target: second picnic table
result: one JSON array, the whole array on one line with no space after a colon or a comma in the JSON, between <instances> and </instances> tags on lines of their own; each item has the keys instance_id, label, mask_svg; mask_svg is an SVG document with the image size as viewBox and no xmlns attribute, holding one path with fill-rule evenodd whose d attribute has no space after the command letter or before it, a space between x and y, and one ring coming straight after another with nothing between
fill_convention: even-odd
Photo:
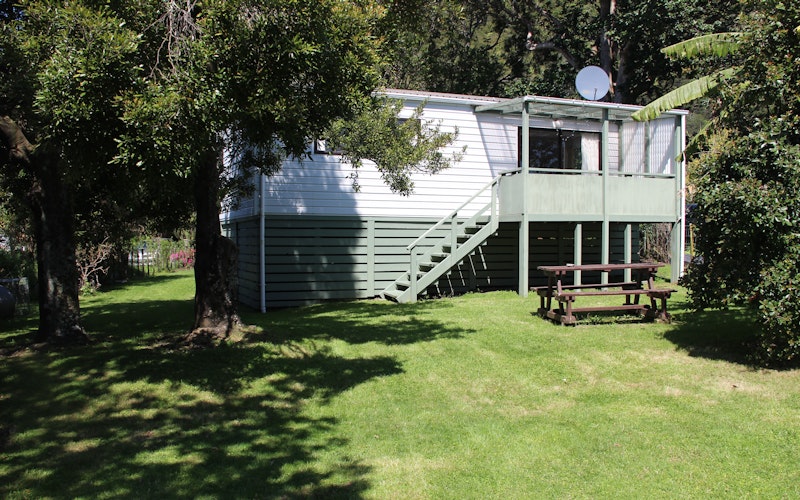
<instances>
[{"instance_id":1,"label":"second picnic table","mask_svg":"<svg viewBox=\"0 0 800 500\"><path fill-rule=\"evenodd\" d=\"M540 296L539 315L565 325L573 325L577 322L576 313L607 311L629 311L642 313L647 319L657 319L669 322L670 316L667 310L667 300L675 290L655 288L654 277L658 269L665 265L660 263L625 263L623 264L597 264L542 266L537 267L549 278L547 286L531 288ZM570 273L579 272L594 272L609 273L630 270L630 281L622 280L617 282L565 284L563 279ZM575 298L584 296L625 296L625 304L596 306L574 307ZM640 303L640 295L647 295L650 304ZM557 303L557 308L552 307Z\"/></svg>"}]
</instances>

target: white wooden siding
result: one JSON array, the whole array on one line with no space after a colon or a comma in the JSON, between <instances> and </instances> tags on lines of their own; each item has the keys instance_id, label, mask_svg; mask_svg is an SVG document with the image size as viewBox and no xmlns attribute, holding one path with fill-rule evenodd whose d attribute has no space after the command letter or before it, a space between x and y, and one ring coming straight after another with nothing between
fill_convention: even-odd
<instances>
[{"instance_id":1,"label":"white wooden siding","mask_svg":"<svg viewBox=\"0 0 800 500\"><path fill-rule=\"evenodd\" d=\"M264 207L266 214L299 215L358 215L364 217L442 217L449 214L501 173L518 169L518 138L519 116L474 112L473 103L443 102L430 101L426 105L421 119L437 124L444 133L458 129L457 141L445 150L446 155L460 151L466 146L462 159L451 168L434 175L413 174L414 190L409 197L392 192L382 179L378 170L368 161L357 171L360 190L354 191L351 166L341 163L339 156L312 153L313 149L309 146L310 157L301 161L288 159L278 174L266 180ZM601 126L597 121L561 120L557 123L549 119L531 117L530 127L600 132ZM237 209L224 213L223 220L233 220L258 214L260 206L257 188L253 198L242 200ZM617 171L619 163L619 131L616 124L611 124L609 142L610 170ZM399 117L409 117L423 98L406 100ZM488 192L468 208L475 210L489 202Z\"/></svg>"},{"instance_id":2,"label":"white wooden siding","mask_svg":"<svg viewBox=\"0 0 800 500\"><path fill-rule=\"evenodd\" d=\"M302 162L292 161L286 163L281 173L268 180L265 201L265 212L278 214L343 215L413 217L441 217L450 213L500 173L516 168L516 132L502 116L475 115L470 105L428 103L422 117L433 125L438 124L443 132L451 132L458 127L457 142L443 151L447 155L460 151L463 146L467 147L462 159L451 168L434 175L413 174L414 190L410 197L391 192L372 163L367 162L357 171L359 190L354 190L351 175L355 172L349 165L341 164L339 156L312 154L311 158ZM400 117L407 117L412 113L418 102L407 102ZM476 206L488 203L488 197L477 201Z\"/></svg>"}]
</instances>

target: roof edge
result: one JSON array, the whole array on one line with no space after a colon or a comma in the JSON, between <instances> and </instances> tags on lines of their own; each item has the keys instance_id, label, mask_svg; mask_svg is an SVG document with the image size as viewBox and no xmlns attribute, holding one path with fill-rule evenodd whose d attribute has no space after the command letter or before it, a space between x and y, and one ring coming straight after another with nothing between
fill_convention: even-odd
<instances>
[{"instance_id":1,"label":"roof edge","mask_svg":"<svg viewBox=\"0 0 800 500\"><path fill-rule=\"evenodd\" d=\"M471 105L482 108L477 111L487 111L496 106L511 105L525 102L570 107L578 107L590 109L607 109L626 114L631 114L643 108L643 106L602 101L595 101L530 95L514 98L504 98L498 97L410 90L406 89L385 88L376 91L375 94L397 99L413 99L426 100L430 102ZM689 110L677 109L672 109L661 113L674 116L684 116L690 114Z\"/></svg>"},{"instance_id":2,"label":"roof edge","mask_svg":"<svg viewBox=\"0 0 800 500\"><path fill-rule=\"evenodd\" d=\"M422 91L389 88L376 91L375 94L398 99L416 99L427 100L428 102L447 103L452 103L468 105L479 105L499 103L507 101L510 99L497 97L468 95L464 94L446 93Z\"/></svg>"}]
</instances>

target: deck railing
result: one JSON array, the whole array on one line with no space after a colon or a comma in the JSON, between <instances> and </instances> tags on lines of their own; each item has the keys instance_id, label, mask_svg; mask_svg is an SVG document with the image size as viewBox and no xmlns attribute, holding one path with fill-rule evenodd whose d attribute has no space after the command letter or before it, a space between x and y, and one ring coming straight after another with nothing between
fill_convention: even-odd
<instances>
[{"instance_id":1,"label":"deck railing","mask_svg":"<svg viewBox=\"0 0 800 500\"><path fill-rule=\"evenodd\" d=\"M603 172L598 170L559 169L539 168L531 168L527 169L530 174L544 174L567 175L587 175L602 176ZM609 176L630 177L659 178L675 178L675 174L671 173L630 172L624 171L613 170L608 172Z\"/></svg>"},{"instance_id":2,"label":"deck railing","mask_svg":"<svg viewBox=\"0 0 800 500\"><path fill-rule=\"evenodd\" d=\"M410 252L431 236L435 231L443 226L449 221L451 230L451 235L457 235L459 226L458 222L459 216L464 210L489 189L491 189L491 202L486 206L479 210L483 213L487 208L491 208L491 218L497 217L497 187L501 178L519 173L520 169L501 173L455 210L441 219L424 233L407 246L407 250Z\"/></svg>"}]
</instances>

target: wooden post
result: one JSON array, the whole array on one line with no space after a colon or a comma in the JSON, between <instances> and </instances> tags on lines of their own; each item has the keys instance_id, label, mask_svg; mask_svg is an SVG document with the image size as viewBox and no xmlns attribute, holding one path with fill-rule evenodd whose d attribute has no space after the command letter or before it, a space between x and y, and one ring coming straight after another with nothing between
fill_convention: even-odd
<instances>
[{"instance_id":1,"label":"wooden post","mask_svg":"<svg viewBox=\"0 0 800 500\"><path fill-rule=\"evenodd\" d=\"M686 117L682 115L676 118L673 138L674 144L674 156L673 160L676 183L676 188L678 200L678 207L676 215L677 220L673 228L673 249L671 272L671 282L677 282L683 274L684 266L685 232L685 210L686 206L685 193L686 189L685 180L685 165L683 160L683 156L685 148L685 137Z\"/></svg>"},{"instance_id":2,"label":"wooden post","mask_svg":"<svg viewBox=\"0 0 800 500\"><path fill-rule=\"evenodd\" d=\"M628 264L632 262L632 224L629 223L624 226L624 263ZM624 269L624 281L629 282L632 280L631 268Z\"/></svg>"},{"instance_id":3,"label":"wooden post","mask_svg":"<svg viewBox=\"0 0 800 500\"><path fill-rule=\"evenodd\" d=\"M374 218L367 221L367 295L371 297L376 295L375 278L375 226L376 222Z\"/></svg>"},{"instance_id":4,"label":"wooden post","mask_svg":"<svg viewBox=\"0 0 800 500\"><path fill-rule=\"evenodd\" d=\"M573 263L576 265L582 265L582 223L576 223L574 231L574 244ZM582 285L582 278L581 271L579 270L573 272L574 285Z\"/></svg>"},{"instance_id":5,"label":"wooden post","mask_svg":"<svg viewBox=\"0 0 800 500\"><path fill-rule=\"evenodd\" d=\"M607 108L604 108L602 114L601 149L602 189L603 187L602 200L603 214L601 248L601 264L608 264L610 256L610 228L608 210L608 187L609 163L609 112ZM604 284L608 283L608 272L601 272L601 283Z\"/></svg>"},{"instance_id":6,"label":"wooden post","mask_svg":"<svg viewBox=\"0 0 800 500\"><path fill-rule=\"evenodd\" d=\"M523 194L521 220L519 230L519 260L518 292L520 296L527 297L529 285L529 221L527 205L528 205L528 184L530 160L529 153L529 103L525 100L522 107L521 140L521 177L523 184L522 194Z\"/></svg>"},{"instance_id":7,"label":"wooden post","mask_svg":"<svg viewBox=\"0 0 800 500\"><path fill-rule=\"evenodd\" d=\"M418 293L417 286L418 264L417 247L412 247L410 255L410 265L409 276L410 302L416 302Z\"/></svg>"}]
</instances>

